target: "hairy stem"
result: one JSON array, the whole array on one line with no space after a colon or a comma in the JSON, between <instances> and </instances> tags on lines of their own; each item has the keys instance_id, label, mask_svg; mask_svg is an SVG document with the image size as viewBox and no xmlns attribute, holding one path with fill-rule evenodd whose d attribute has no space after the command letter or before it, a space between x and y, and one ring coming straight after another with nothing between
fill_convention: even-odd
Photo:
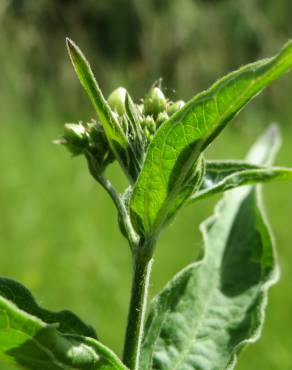
<instances>
[{"instance_id":1,"label":"hairy stem","mask_svg":"<svg viewBox=\"0 0 292 370\"><path fill-rule=\"evenodd\" d=\"M112 199L121 218L122 223L126 233L126 236L132 250L132 252L139 241L139 238L132 225L129 214L127 210L123 201L120 196L107 178L105 178L98 168L96 168L94 160L92 159L90 155L87 155L88 164L91 175L93 176L106 191Z\"/></svg>"},{"instance_id":2,"label":"hairy stem","mask_svg":"<svg viewBox=\"0 0 292 370\"><path fill-rule=\"evenodd\" d=\"M153 260L141 258L138 254L134 261L134 270L130 304L128 316L128 321L124 349L123 360L125 365L131 370L139 370L140 352L141 342L143 333L145 312L147 305L147 298L150 275Z\"/></svg>"},{"instance_id":3,"label":"hairy stem","mask_svg":"<svg viewBox=\"0 0 292 370\"><path fill-rule=\"evenodd\" d=\"M153 260L152 259L153 247L155 243L155 239L149 239L148 241L140 242L140 238L133 228L129 214L123 200L112 185L110 181L106 178L97 166L93 158L88 153L87 157L89 168L92 175L108 193L112 199L116 207L120 217L126 237L131 247L134 263L134 270L130 303L127 327L125 338L123 361L126 366L131 370L139 370L140 354L140 349L144 326L144 320L147 304L147 298L150 275Z\"/></svg>"}]
</instances>

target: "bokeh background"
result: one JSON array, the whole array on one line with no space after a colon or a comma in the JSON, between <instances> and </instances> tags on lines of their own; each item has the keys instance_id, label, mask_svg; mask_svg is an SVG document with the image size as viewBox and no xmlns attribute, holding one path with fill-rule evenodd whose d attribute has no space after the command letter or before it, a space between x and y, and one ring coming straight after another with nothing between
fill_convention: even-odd
<instances>
[{"instance_id":1,"label":"bokeh background","mask_svg":"<svg viewBox=\"0 0 292 370\"><path fill-rule=\"evenodd\" d=\"M246 63L275 53L291 35L292 1L288 0L267 1L241 0L86 0L0 0L0 258L0 274L21 280L32 292L42 305L52 310L71 309L96 328L101 340L120 354L125 326L131 278L131 257L126 243L118 231L115 211L109 199L87 173L83 158L72 158L64 149L53 145L52 140L61 135L63 123L92 119L94 112L79 84L69 62L64 43L65 36L69 36L81 46L90 60L105 95L121 84L138 100L158 77L163 77L165 94L173 99L182 98L187 99L208 86L221 75ZM282 272L281 282L271 290L267 316L262 339L256 344L247 348L241 356L237 369L292 370L292 289L291 200L292 184L286 183L265 185L265 196L268 214L273 225ZM277 164L292 166L292 75L290 74L270 88L252 102L212 145L208 152L208 158L242 158L255 137L270 123L278 122L282 130L284 143ZM201 242L198 226L212 211L216 198L183 210L170 228L164 233L158 246L151 285L151 297L183 266L196 258ZM121 190L126 183L118 168L114 166L110 170L110 176ZM11 370L16 368L0 363L0 370Z\"/></svg>"}]
</instances>

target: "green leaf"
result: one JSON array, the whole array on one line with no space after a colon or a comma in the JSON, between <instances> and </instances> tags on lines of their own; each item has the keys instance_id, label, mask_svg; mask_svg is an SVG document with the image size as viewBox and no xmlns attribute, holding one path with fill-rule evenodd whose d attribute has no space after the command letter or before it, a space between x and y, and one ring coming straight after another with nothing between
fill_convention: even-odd
<instances>
[{"instance_id":1,"label":"green leaf","mask_svg":"<svg viewBox=\"0 0 292 370\"><path fill-rule=\"evenodd\" d=\"M87 326L75 315L68 311L64 311L56 313L43 309L37 304L29 291L17 282L9 279L0 278L0 358L25 368L35 370L59 370L64 369L101 370L126 370L124 366L116 356L110 350L95 339L95 334L92 328Z\"/></svg>"},{"instance_id":2,"label":"green leaf","mask_svg":"<svg viewBox=\"0 0 292 370\"><path fill-rule=\"evenodd\" d=\"M69 54L76 73L81 83L93 104L94 107L104 128L107 139L112 150L125 172L132 178L131 174L129 172L129 160L127 152L128 146L128 141L119 123L115 117L109 105L103 95L98 85L91 68L88 62L83 54L76 44L71 40L67 38L66 41Z\"/></svg>"},{"instance_id":3,"label":"green leaf","mask_svg":"<svg viewBox=\"0 0 292 370\"><path fill-rule=\"evenodd\" d=\"M247 162L235 161L206 161L206 170L204 180L200 190L193 194L188 202L189 203L195 202L219 193L236 188L240 186L268 182L274 180L292 180L292 169L280 167L268 167L253 165Z\"/></svg>"},{"instance_id":4,"label":"green leaf","mask_svg":"<svg viewBox=\"0 0 292 370\"><path fill-rule=\"evenodd\" d=\"M152 302L145 330L142 349L142 363L141 370L159 369L168 370L216 370L233 369L239 352L248 343L254 342L259 337L263 323L268 288L277 281L278 271L272 238L266 222L259 195L259 189L250 186L229 191L216 207L214 215L200 226L204 240L205 254L201 260L190 265L174 277ZM272 136L274 128L267 131L257 142L249 154L249 159L253 158L254 163L270 164L278 147L278 135Z\"/></svg>"},{"instance_id":5,"label":"green leaf","mask_svg":"<svg viewBox=\"0 0 292 370\"><path fill-rule=\"evenodd\" d=\"M266 302L266 291L276 279L275 258L270 234L264 219L258 197L254 188L240 188L227 194L216 210L215 215L202 225L202 229L206 251L205 257L201 262L192 264L176 276L156 298L151 305L149 318L146 327L143 345L142 369L184 370L188 369L213 370L233 369L237 355L244 345L254 341L259 337L264 318L264 309Z\"/></svg>"},{"instance_id":6,"label":"green leaf","mask_svg":"<svg viewBox=\"0 0 292 370\"><path fill-rule=\"evenodd\" d=\"M271 161L278 150L281 142L279 132L277 126L272 125L258 140L246 158L251 162L237 161L206 161L206 167L204 179L200 189L192 195L188 203L191 203L234 188L245 185L268 182L274 180L292 180L292 169L288 168L267 166ZM260 156L262 159L265 158L266 165L262 166L257 164L253 164L254 158Z\"/></svg>"},{"instance_id":7,"label":"green leaf","mask_svg":"<svg viewBox=\"0 0 292 370\"><path fill-rule=\"evenodd\" d=\"M168 218L169 210L174 208L172 204L176 203L176 211L188 198L193 190L189 189L177 202L177 197L188 178L190 172L202 152L214 139L234 116L255 96L265 87L292 68L292 44L290 40L277 56L247 65L217 81L212 87L194 97L181 109L163 124L157 132L149 147L142 171L134 188L130 204L132 220L136 229L147 237L157 234Z\"/></svg>"}]
</instances>

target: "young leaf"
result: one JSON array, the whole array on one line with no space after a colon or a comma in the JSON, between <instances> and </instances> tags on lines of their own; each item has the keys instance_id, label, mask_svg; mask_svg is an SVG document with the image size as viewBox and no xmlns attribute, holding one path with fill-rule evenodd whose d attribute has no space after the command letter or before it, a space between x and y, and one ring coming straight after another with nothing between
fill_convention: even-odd
<instances>
[{"instance_id":1,"label":"young leaf","mask_svg":"<svg viewBox=\"0 0 292 370\"><path fill-rule=\"evenodd\" d=\"M9 279L0 278L0 358L6 360L28 369L37 370L41 369L54 370L72 369L93 370L127 370L116 356L106 347L96 340L93 329L85 325L79 318L69 311L64 311L57 313L50 312L39 307L28 290L18 283Z\"/></svg>"},{"instance_id":2,"label":"young leaf","mask_svg":"<svg viewBox=\"0 0 292 370\"><path fill-rule=\"evenodd\" d=\"M271 235L267 226L259 197L259 191L254 187L244 187L227 193L217 207L213 216L201 225L201 229L204 237L205 255L201 261L192 264L179 273L152 302L143 340L142 363L141 370L160 369L166 370L185 369L216 370L233 369L237 355L245 344L253 342L259 337L264 318L264 309L267 297L267 289L276 281L278 272ZM256 163L270 164L278 147L278 138L273 128L267 131L257 142L248 155Z\"/></svg>"},{"instance_id":3,"label":"young leaf","mask_svg":"<svg viewBox=\"0 0 292 370\"><path fill-rule=\"evenodd\" d=\"M292 180L292 169L280 167L268 167L256 165L247 162L239 161L206 161L206 170L201 189L193 194L188 202L191 203L240 186L268 182L274 180Z\"/></svg>"},{"instance_id":4,"label":"young leaf","mask_svg":"<svg viewBox=\"0 0 292 370\"><path fill-rule=\"evenodd\" d=\"M281 139L279 130L276 125L271 125L265 132L256 142L247 155L246 162L236 161L206 161L206 169L204 179L200 189L192 195L188 203L191 203L211 196L218 193L222 192L244 185L248 185L276 180L287 180L292 179L292 170L288 168L274 167L270 166L281 145Z\"/></svg>"},{"instance_id":5,"label":"young leaf","mask_svg":"<svg viewBox=\"0 0 292 370\"><path fill-rule=\"evenodd\" d=\"M149 237L158 232L168 217L169 209L172 209L175 202L177 210L191 194L187 191L178 203L176 198L186 180L187 176L202 152L207 146L221 131L232 118L256 95L273 81L292 68L292 44L290 40L277 56L247 65L217 81L212 87L196 96L191 100L160 127L149 147L142 171L136 183L130 203L131 213L134 225L139 232Z\"/></svg>"},{"instance_id":6,"label":"young leaf","mask_svg":"<svg viewBox=\"0 0 292 370\"><path fill-rule=\"evenodd\" d=\"M129 176L132 177L129 171L129 160L127 153L128 143L124 133L119 123L114 116L96 81L96 80L89 64L82 52L74 42L67 38L66 41L69 54L76 73L81 83L93 104L94 107L104 128L107 139L112 150L122 167Z\"/></svg>"}]
</instances>

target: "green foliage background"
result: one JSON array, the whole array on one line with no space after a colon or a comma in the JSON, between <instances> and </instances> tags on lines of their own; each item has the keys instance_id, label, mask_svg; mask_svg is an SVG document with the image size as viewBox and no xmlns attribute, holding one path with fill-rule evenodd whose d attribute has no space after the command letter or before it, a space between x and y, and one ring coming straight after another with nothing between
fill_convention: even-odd
<instances>
[{"instance_id":1,"label":"green foliage background","mask_svg":"<svg viewBox=\"0 0 292 370\"><path fill-rule=\"evenodd\" d=\"M84 162L81 158L71 159L66 151L52 145L51 141L61 133L63 122L89 119L95 115L71 68L64 45L64 37L69 36L82 46L92 63L101 86L107 95L117 85L125 85L135 98L140 98L156 78L163 77L167 93L171 98L182 97L187 99L225 73L243 64L275 53L291 34L292 3L288 0L267 1L239 0L148 0L67 1L0 0L0 206L0 274L20 280L33 291L43 306L56 310L69 308L96 327L101 340L120 353L125 325L131 278L130 254L126 243L119 234L114 210L110 201L89 176ZM241 370L256 368L270 370L291 370L292 325L291 268L292 255L290 237L291 183L266 185L265 190L267 208L275 233L282 270L282 280L272 291L262 340L245 351L237 368ZM290 75L274 85L243 112L212 146L209 151L209 158L242 158L255 137L265 126L274 121L279 122L283 133L284 145L277 164L291 166L292 121L291 114L292 79ZM176 272L200 253L201 238L197 229L200 222L210 214L214 203L212 199L184 209L175 222L164 234L157 251L150 293L155 294ZM120 189L126 181L116 168L111 168L111 176ZM0 364L0 369L9 370L13 368Z\"/></svg>"}]
</instances>

